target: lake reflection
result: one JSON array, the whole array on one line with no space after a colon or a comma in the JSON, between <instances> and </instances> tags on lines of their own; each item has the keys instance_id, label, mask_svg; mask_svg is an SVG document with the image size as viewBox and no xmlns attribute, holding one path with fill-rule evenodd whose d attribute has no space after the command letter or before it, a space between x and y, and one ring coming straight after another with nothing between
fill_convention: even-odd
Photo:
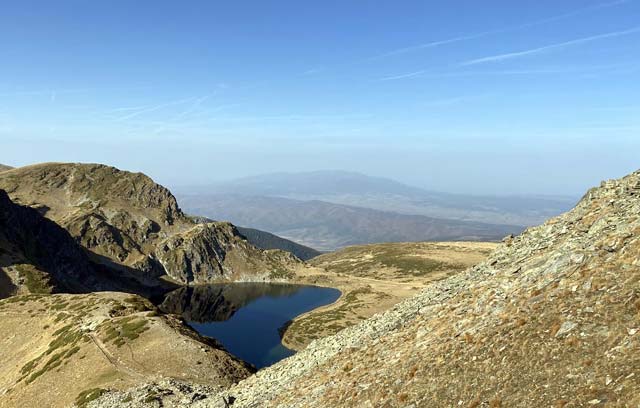
<instances>
[{"instance_id":1,"label":"lake reflection","mask_svg":"<svg viewBox=\"0 0 640 408\"><path fill-rule=\"evenodd\" d=\"M214 338L221 342L230 353L260 368L270 365L295 353L281 344L279 329L298 315L335 301L341 295L337 289L300 285L261 283L232 283L179 288L167 294L159 306L162 311L181 315L200 334Z\"/></svg>"}]
</instances>

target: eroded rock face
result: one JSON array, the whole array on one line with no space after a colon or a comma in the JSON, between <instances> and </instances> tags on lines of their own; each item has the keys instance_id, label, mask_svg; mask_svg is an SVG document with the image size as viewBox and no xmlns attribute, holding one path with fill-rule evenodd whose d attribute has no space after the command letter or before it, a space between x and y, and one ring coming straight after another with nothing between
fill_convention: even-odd
<instances>
[{"instance_id":1,"label":"eroded rock face","mask_svg":"<svg viewBox=\"0 0 640 408\"><path fill-rule=\"evenodd\" d=\"M261 251L246 242L232 225L224 223L213 223L198 225L182 213L174 197L169 191L141 173L129 173L109 166L90 164L47 163L5 171L0 174L0 188L5 189L14 201L37 209L45 216L66 229L88 252L93 261L121 271L142 282L149 283L163 274L180 283L204 283L231 279L268 280L286 277L292 265L299 263L296 258L277 251Z\"/></svg>"},{"instance_id":2,"label":"eroded rock face","mask_svg":"<svg viewBox=\"0 0 640 408\"><path fill-rule=\"evenodd\" d=\"M162 241L158 246L155 254L169 276L182 282L206 283L222 278L228 280L273 280L287 276L276 276L278 268L283 269L298 262L296 258L288 253L279 250L263 251L252 246L238 233L234 226L228 223L217 222L198 225L183 233L176 234Z\"/></svg>"},{"instance_id":3,"label":"eroded rock face","mask_svg":"<svg viewBox=\"0 0 640 408\"><path fill-rule=\"evenodd\" d=\"M316 407L385 406L394 407L563 406L638 406L640 402L640 184L640 170L622 179L609 181L589 191L574 209L501 244L485 262L430 286L423 292L388 311L342 331L336 335L312 342L304 351L263 370L226 391L183 406L223 407L222 398L234 397L234 407Z\"/></svg>"}]
</instances>

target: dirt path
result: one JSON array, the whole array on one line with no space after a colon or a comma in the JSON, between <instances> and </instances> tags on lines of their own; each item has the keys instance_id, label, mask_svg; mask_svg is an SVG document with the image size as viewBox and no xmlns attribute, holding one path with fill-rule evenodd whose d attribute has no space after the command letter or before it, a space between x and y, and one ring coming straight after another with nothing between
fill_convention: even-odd
<instances>
[{"instance_id":1,"label":"dirt path","mask_svg":"<svg viewBox=\"0 0 640 408\"><path fill-rule=\"evenodd\" d=\"M107 346L93 333L88 334L94 344L100 351L104 356L108 362L112 365L120 372L126 373L128 375L137 380L143 381L147 381L151 377L148 372L142 373L130 367L123 363L109 351ZM132 358L133 360L133 353Z\"/></svg>"}]
</instances>

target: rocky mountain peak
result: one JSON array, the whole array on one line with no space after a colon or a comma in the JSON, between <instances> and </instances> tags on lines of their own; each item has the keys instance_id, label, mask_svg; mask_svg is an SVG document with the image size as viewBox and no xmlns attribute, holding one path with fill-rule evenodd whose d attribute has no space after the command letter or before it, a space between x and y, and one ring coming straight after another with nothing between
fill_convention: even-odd
<instances>
[{"instance_id":1,"label":"rocky mountain peak","mask_svg":"<svg viewBox=\"0 0 640 408\"><path fill-rule=\"evenodd\" d=\"M58 163L45 163L0 172L0 189L5 189L13 201L36 209L43 215L66 229L88 252L93 261L132 275L141 282L152 283L164 275L181 283L205 283L216 280L228 280L241 276L245 279L268 279L276 271L282 272L299 261L293 257L288 258L269 251L262 251L249 244L230 223L212 223L199 225L183 214L171 192L142 173L133 173L98 164Z\"/></svg>"},{"instance_id":2,"label":"rocky mountain peak","mask_svg":"<svg viewBox=\"0 0 640 408\"><path fill-rule=\"evenodd\" d=\"M120 170L114 167L98 164L64 163L44 163L14 169L4 174L1 181L5 190L23 200L30 200L47 204L50 200L53 208L57 205L84 207L106 207L130 210L144 210L151 209L158 213L160 220L167 224L171 224L176 220L184 217L174 197L168 189L156 183L149 177L141 173L133 173Z\"/></svg>"}]
</instances>

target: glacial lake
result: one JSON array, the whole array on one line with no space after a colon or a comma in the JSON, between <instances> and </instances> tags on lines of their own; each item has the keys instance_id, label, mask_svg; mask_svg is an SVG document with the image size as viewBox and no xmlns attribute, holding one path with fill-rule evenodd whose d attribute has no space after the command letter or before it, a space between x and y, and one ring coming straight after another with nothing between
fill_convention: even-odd
<instances>
[{"instance_id":1,"label":"glacial lake","mask_svg":"<svg viewBox=\"0 0 640 408\"><path fill-rule=\"evenodd\" d=\"M318 307L332 303L340 297L340 291L336 289L301 285L262 283L233 283L183 287L166 294L159 307L162 311L180 315L200 334L217 339L231 354L261 369L296 353L282 345L280 331L289 321L302 314Z\"/></svg>"}]
</instances>

